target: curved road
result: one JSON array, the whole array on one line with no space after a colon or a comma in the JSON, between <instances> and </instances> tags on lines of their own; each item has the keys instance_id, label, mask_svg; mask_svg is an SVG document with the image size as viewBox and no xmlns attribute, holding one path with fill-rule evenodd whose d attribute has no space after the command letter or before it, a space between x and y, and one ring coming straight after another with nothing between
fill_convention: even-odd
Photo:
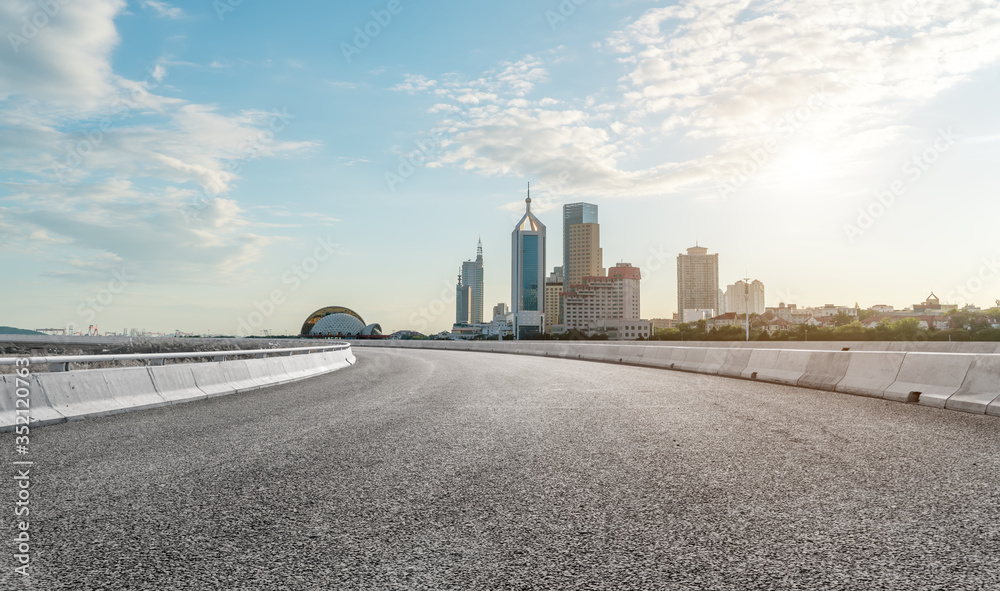
<instances>
[{"instance_id":1,"label":"curved road","mask_svg":"<svg viewBox=\"0 0 1000 591\"><path fill-rule=\"evenodd\" d=\"M809 589L1000 589L1000 420L872 399L700 375L568 360L481 353L356 348L359 365L320 378L240 395L40 429L31 434L33 589ZM12 572L14 480L7 476L2 485L4 537L2 588L29 588ZM0 437L6 450L14 448L12 433Z\"/></svg>"}]
</instances>

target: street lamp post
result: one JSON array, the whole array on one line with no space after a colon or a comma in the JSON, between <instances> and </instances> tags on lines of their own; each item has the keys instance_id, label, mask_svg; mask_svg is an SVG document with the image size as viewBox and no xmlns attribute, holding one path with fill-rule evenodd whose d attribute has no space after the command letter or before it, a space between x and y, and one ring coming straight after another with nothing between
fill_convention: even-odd
<instances>
[{"instance_id":1,"label":"street lamp post","mask_svg":"<svg viewBox=\"0 0 1000 591\"><path fill-rule=\"evenodd\" d=\"M750 333L750 322L749 299L749 276L743 279L745 284L744 287L745 313L746 317L746 341L749 341Z\"/></svg>"}]
</instances>

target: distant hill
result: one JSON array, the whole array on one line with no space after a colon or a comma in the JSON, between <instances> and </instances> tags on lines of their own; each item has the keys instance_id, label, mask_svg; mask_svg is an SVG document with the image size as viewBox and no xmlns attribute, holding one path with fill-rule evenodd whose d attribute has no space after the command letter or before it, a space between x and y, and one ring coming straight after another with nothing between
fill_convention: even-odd
<instances>
[{"instance_id":1,"label":"distant hill","mask_svg":"<svg viewBox=\"0 0 1000 591\"><path fill-rule=\"evenodd\" d=\"M28 335L43 335L43 333L31 330L22 329L6 326L0 326L0 334Z\"/></svg>"}]
</instances>

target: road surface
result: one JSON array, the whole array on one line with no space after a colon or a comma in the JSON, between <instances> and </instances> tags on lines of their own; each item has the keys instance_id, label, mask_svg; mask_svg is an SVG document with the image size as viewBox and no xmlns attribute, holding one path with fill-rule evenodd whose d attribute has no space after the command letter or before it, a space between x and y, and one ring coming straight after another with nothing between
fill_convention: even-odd
<instances>
[{"instance_id":1,"label":"road surface","mask_svg":"<svg viewBox=\"0 0 1000 591\"><path fill-rule=\"evenodd\" d=\"M31 438L31 588L13 571L13 542L4 550L2 588L67 589L852 589L999 589L1000 576L1000 419L832 393L701 375L571 360L481 353L356 348L357 366L306 381L212 400L37 429ZM2 486L4 537L13 539L14 479L7 477ZM14 469L13 433L0 436Z\"/></svg>"}]
</instances>

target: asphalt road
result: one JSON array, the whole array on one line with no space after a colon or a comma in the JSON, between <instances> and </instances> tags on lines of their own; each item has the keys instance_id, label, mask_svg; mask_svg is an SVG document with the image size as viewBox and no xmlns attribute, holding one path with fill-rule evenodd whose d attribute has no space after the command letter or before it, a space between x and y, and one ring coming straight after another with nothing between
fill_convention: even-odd
<instances>
[{"instance_id":1,"label":"asphalt road","mask_svg":"<svg viewBox=\"0 0 1000 591\"><path fill-rule=\"evenodd\" d=\"M0 512L4 529L2 589L191 589L1000 589L1000 419L831 393L700 375L577 361L466 352L358 349L359 365L319 378L242 395L37 429L31 439L31 588L12 572L14 480L3 478ZM0 443L11 451L13 434L3 434Z\"/></svg>"}]
</instances>

